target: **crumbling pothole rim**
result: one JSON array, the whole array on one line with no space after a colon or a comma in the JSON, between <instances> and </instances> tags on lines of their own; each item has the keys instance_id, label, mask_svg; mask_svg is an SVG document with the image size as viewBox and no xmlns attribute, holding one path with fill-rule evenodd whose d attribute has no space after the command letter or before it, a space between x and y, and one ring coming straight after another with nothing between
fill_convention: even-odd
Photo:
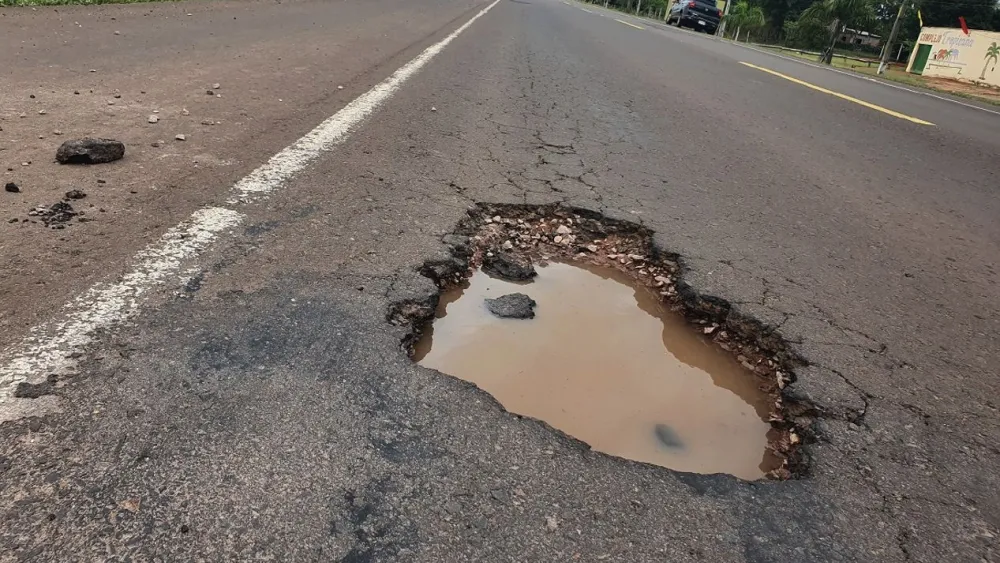
<instances>
[{"instance_id":1,"label":"crumbling pothole rim","mask_svg":"<svg viewBox=\"0 0 1000 563\"><path fill-rule=\"evenodd\" d=\"M816 407L785 392L795 379L795 368L808 365L772 327L736 311L727 300L712 295L702 295L684 281L686 269L682 255L661 248L655 244L652 230L632 222L609 218L590 210L559 205L540 205L480 203L473 207L450 234L442 238L452 254L448 259L431 260L421 265L417 271L435 283L439 291L424 299L391 303L387 318L391 324L408 328L401 340L402 349L411 359L415 343L433 321L441 293L466 280L481 263L487 252L507 252L536 261L557 259L571 263L583 262L616 269L659 296L661 303L684 317L690 327L711 340L740 361L747 373L771 399L772 407L768 421L777 437L769 440L768 450L783 460L783 466L766 474L767 479L780 480L807 477L809 470L809 457L804 447L815 441L814 423L819 416Z\"/></svg>"}]
</instances>

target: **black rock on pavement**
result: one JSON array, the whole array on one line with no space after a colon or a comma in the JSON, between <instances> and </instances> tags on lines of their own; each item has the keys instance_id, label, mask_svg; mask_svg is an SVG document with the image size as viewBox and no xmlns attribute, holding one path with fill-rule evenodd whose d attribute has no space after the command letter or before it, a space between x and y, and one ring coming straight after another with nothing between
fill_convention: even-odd
<instances>
[{"instance_id":1,"label":"black rock on pavement","mask_svg":"<svg viewBox=\"0 0 1000 563\"><path fill-rule=\"evenodd\" d=\"M534 318L534 309L536 302L526 295L519 293L514 293L501 296L495 299L485 299L486 306L490 312L499 317L503 318L526 319Z\"/></svg>"},{"instance_id":2,"label":"black rock on pavement","mask_svg":"<svg viewBox=\"0 0 1000 563\"><path fill-rule=\"evenodd\" d=\"M123 158L125 151L125 147L123 143L117 140L109 139L84 138L65 141L57 150L56 159L60 164L94 164L111 162Z\"/></svg>"},{"instance_id":3,"label":"black rock on pavement","mask_svg":"<svg viewBox=\"0 0 1000 563\"><path fill-rule=\"evenodd\" d=\"M503 252L499 252L491 256L487 256L483 261L482 266L482 270L492 277L508 281L527 281L538 275L530 262L520 260L509 254Z\"/></svg>"}]
</instances>

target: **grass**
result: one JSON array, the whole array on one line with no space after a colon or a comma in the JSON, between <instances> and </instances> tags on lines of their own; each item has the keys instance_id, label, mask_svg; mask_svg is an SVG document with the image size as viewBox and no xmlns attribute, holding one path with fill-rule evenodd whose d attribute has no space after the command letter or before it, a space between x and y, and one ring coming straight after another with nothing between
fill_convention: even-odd
<instances>
[{"instance_id":1,"label":"grass","mask_svg":"<svg viewBox=\"0 0 1000 563\"><path fill-rule=\"evenodd\" d=\"M159 1L164 0L0 0L0 7L37 6L83 5L116 4L126 4Z\"/></svg>"},{"instance_id":2,"label":"grass","mask_svg":"<svg viewBox=\"0 0 1000 563\"><path fill-rule=\"evenodd\" d=\"M952 87L944 87L949 81L938 80L933 83L929 80L919 75L908 73L896 67L891 67L881 75L877 75L877 63L869 67L856 61L840 58L835 55L831 66L837 68L887 80L915 87L1000 106L1000 95L991 96L985 94L993 91L985 90L981 96L974 91L977 87L958 82ZM772 47L762 46L769 51L817 63L818 56L782 50Z\"/></svg>"}]
</instances>

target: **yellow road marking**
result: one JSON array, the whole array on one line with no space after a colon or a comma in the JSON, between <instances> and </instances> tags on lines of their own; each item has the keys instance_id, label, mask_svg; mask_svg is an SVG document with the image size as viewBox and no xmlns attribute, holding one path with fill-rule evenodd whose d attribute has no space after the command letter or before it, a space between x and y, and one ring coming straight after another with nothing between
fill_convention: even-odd
<instances>
[{"instance_id":1,"label":"yellow road marking","mask_svg":"<svg viewBox=\"0 0 1000 563\"><path fill-rule=\"evenodd\" d=\"M615 21L629 26L638 29L643 30L646 28L631 23L620 19L616 19Z\"/></svg>"},{"instance_id":2,"label":"yellow road marking","mask_svg":"<svg viewBox=\"0 0 1000 563\"><path fill-rule=\"evenodd\" d=\"M767 68L762 67L746 62L741 62L743 65L771 74L817 91L831 95L863 106L892 116L919 124L924 125L934 126L933 123L897 112L872 103L868 102L824 88L778 72Z\"/></svg>"}]
</instances>

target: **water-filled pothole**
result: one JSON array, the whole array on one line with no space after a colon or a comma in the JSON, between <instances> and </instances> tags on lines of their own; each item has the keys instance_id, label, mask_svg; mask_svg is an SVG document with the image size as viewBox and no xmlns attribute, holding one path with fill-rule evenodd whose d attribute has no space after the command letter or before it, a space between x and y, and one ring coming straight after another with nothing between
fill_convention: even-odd
<instances>
[{"instance_id":1,"label":"water-filled pothole","mask_svg":"<svg viewBox=\"0 0 1000 563\"><path fill-rule=\"evenodd\" d=\"M396 300L387 312L388 323L409 327L402 335L402 347L423 365L478 383L513 411L540 418L602 450L675 468L707 472L720 471L749 478L786 479L805 476L809 469L806 445L814 439L814 424L820 414L804 394L788 386L795 383L794 368L805 364L774 328L747 315L722 298L700 293L686 283L683 258L656 245L651 231L635 223L606 217L591 211L557 206L478 204L444 241L450 247L450 256L424 262L419 271L437 284L439 293ZM558 414L591 429L593 437L565 425L549 413L567 401L585 405L598 397L603 403ZM523 266L531 261L545 274L531 283L512 286L481 273L480 267L495 278L519 277L528 273ZM614 419L596 416L601 409L635 414L633 426L642 430L628 435ZM532 320L497 319L487 314L490 307L499 314L531 317L531 299L514 293L528 293L536 298L539 317ZM541 376L528 379L520 370L507 378L502 370L534 360ZM655 379L679 370L682 374L667 382ZM537 412L518 405L516 400L536 403ZM528 330L537 337L517 340ZM511 299L484 303L506 294ZM605 364L602 374L593 368Z\"/></svg>"},{"instance_id":2,"label":"water-filled pothole","mask_svg":"<svg viewBox=\"0 0 1000 563\"><path fill-rule=\"evenodd\" d=\"M414 358L422 365L472 382L498 399L510 411L539 419L605 453L685 471L729 474L753 480L781 466L781 460L768 451L770 425L767 421L773 400L763 392L736 359L684 324L684 320L663 307L657 294L636 285L622 272L602 266L551 262L537 265L538 275L529 283L514 283L495 279L477 269L467 281L443 293L434 321L414 349ZM536 302L534 319L499 318L489 311L484 300L512 293L524 293Z\"/></svg>"}]
</instances>

